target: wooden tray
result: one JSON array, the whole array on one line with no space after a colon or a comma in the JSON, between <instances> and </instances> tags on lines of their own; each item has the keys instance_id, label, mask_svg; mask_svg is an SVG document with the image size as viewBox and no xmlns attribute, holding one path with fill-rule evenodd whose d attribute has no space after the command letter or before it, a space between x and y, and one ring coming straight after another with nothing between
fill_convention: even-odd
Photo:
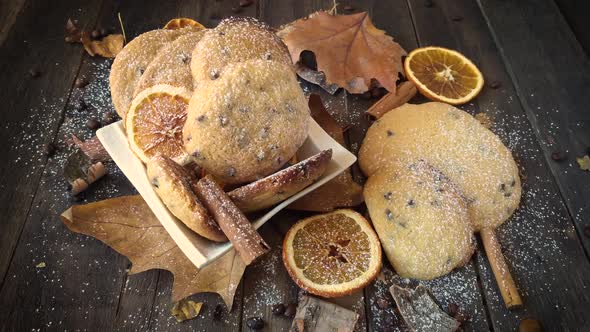
<instances>
[{"instance_id":1,"label":"wooden tray","mask_svg":"<svg viewBox=\"0 0 590 332\"><path fill-rule=\"evenodd\" d=\"M167 231L187 257L200 269L220 257L233 247L229 241L225 243L215 243L197 235L171 214L154 191L148 179L145 166L129 147L122 120L97 130L97 135L102 144L125 175L141 195ZM331 162L324 175L311 185L300 192L277 205L253 222L257 229L278 212L294 201L317 188L348 168L356 161L356 157L330 137L314 120L310 119L309 136L297 154L301 159L306 158L326 149L332 149L333 153Z\"/></svg>"}]
</instances>

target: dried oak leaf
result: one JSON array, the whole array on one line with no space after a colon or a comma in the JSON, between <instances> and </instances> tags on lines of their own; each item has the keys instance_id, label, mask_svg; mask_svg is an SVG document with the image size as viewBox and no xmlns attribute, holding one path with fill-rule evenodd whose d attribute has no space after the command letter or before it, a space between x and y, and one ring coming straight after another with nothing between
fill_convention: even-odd
<instances>
[{"instance_id":1,"label":"dried oak leaf","mask_svg":"<svg viewBox=\"0 0 590 332\"><path fill-rule=\"evenodd\" d=\"M65 225L72 231L91 236L105 243L119 253L127 257L132 263L130 275L152 269L164 269L173 273L174 279L172 294L172 301L176 302L193 294L204 292L214 292L220 294L230 311L237 287L244 272L245 266L233 250L201 270L195 267L179 248L152 212L140 195L120 197L83 205L73 206L61 214L61 218Z\"/></svg>"},{"instance_id":2,"label":"dried oak leaf","mask_svg":"<svg viewBox=\"0 0 590 332\"><path fill-rule=\"evenodd\" d=\"M399 74L403 72L402 56L407 54L403 48L382 30L378 29L373 25L367 12L350 15L332 15L323 11L319 11L306 18L293 21L277 33L288 47L294 63L298 62L302 51L307 50L313 52L316 58L318 71L324 72L328 83L334 83L353 93L362 93L367 91L373 78L389 91L395 93Z\"/></svg>"},{"instance_id":3,"label":"dried oak leaf","mask_svg":"<svg viewBox=\"0 0 590 332\"><path fill-rule=\"evenodd\" d=\"M112 34L105 37L101 40L97 41L92 40L87 32L82 32L81 37L81 41L85 49L89 55L93 56L98 55L107 58L114 58L123 48L125 40L122 34Z\"/></svg>"},{"instance_id":4,"label":"dried oak leaf","mask_svg":"<svg viewBox=\"0 0 590 332\"><path fill-rule=\"evenodd\" d=\"M308 194L300 198L288 206L289 209L319 212L324 212L331 211L338 207L351 207L361 204L364 200L362 193L362 187L353 180L349 168L331 180ZM342 145L345 144L344 139L343 130L334 119L327 111L323 104L319 95L311 94L309 100L309 105L313 119L333 138Z\"/></svg>"},{"instance_id":5,"label":"dried oak leaf","mask_svg":"<svg viewBox=\"0 0 590 332\"><path fill-rule=\"evenodd\" d=\"M580 158L577 158L577 161L579 165L579 168L582 170L590 171L590 156L586 155Z\"/></svg>"}]
</instances>

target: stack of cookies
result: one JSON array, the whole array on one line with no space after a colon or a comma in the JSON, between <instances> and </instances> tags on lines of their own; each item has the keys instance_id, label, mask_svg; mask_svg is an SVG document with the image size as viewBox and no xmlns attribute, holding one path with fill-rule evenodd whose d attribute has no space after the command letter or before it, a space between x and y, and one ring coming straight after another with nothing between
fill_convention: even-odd
<instances>
[{"instance_id":1,"label":"stack of cookies","mask_svg":"<svg viewBox=\"0 0 590 332\"><path fill-rule=\"evenodd\" d=\"M172 30L163 29L147 32L132 40L114 60L110 77L111 92L116 111L123 119L130 147L147 166L147 174L156 192L173 215L198 234L213 241L226 241L229 236L199 198L197 182L206 173L222 186L235 189L226 195L243 213L267 208L296 193L312 183L324 173L331 158L331 151L325 151L299 163L293 162L296 152L307 138L310 114L306 99L298 83L287 48L267 26L251 18L231 18L222 21L215 29L206 29L194 21L183 20L184 24Z\"/></svg>"}]
</instances>

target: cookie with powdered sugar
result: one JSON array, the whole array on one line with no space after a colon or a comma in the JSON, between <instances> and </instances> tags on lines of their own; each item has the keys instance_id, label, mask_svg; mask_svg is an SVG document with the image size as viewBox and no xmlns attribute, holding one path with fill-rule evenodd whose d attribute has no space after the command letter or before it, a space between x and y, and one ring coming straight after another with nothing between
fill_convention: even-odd
<instances>
[{"instance_id":1,"label":"cookie with powdered sugar","mask_svg":"<svg viewBox=\"0 0 590 332\"><path fill-rule=\"evenodd\" d=\"M487 227L495 228L509 218L519 205L521 194L521 185L518 169L510 151L499 138L468 113L447 104L435 102L418 105L406 104L390 111L372 125L368 131L359 153L359 162L363 172L369 176L379 173L381 168L391 167L400 168L418 160L423 160L443 174L460 190L468 205L471 220L477 231Z\"/></svg>"},{"instance_id":2,"label":"cookie with powdered sugar","mask_svg":"<svg viewBox=\"0 0 590 332\"><path fill-rule=\"evenodd\" d=\"M223 75L225 67L229 64L255 59L276 61L291 66L292 62L287 48L278 36L266 25L253 18L237 18L233 17L224 20L214 29L208 30L193 51L194 55L191 62L191 69L193 77L196 82L214 80Z\"/></svg>"},{"instance_id":3,"label":"cookie with powdered sugar","mask_svg":"<svg viewBox=\"0 0 590 332\"><path fill-rule=\"evenodd\" d=\"M474 250L473 231L465 201L460 194L446 178L421 160L401 168L390 168L382 169L369 178L364 188L364 197L374 226L377 232L386 255L398 274L403 277L427 280L444 275L468 262Z\"/></svg>"},{"instance_id":4,"label":"cookie with powdered sugar","mask_svg":"<svg viewBox=\"0 0 590 332\"><path fill-rule=\"evenodd\" d=\"M195 162L224 183L242 183L257 180L275 172L293 156L307 137L310 113L306 100L294 74L287 65L280 62L264 60L252 60L227 65L224 75L205 84L200 84L191 97L188 108L188 115L183 131L183 140L186 151L193 156Z\"/></svg>"}]
</instances>

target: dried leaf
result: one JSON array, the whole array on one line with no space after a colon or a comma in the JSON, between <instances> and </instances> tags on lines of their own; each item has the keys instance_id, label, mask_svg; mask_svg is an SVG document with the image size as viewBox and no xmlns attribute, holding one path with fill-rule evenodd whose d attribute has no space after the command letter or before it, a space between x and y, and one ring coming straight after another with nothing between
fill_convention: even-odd
<instances>
[{"instance_id":1,"label":"dried leaf","mask_svg":"<svg viewBox=\"0 0 590 332\"><path fill-rule=\"evenodd\" d=\"M66 42L72 43L81 42L81 32L77 27L74 22L70 19L68 19L68 20L65 27L65 38Z\"/></svg>"},{"instance_id":2,"label":"dried leaf","mask_svg":"<svg viewBox=\"0 0 590 332\"><path fill-rule=\"evenodd\" d=\"M349 168L325 184L297 200L287 207L291 209L298 210L321 212L331 211L338 207L351 207L361 204L364 200L362 193L362 187L353 180ZM309 105L312 117L329 135L342 145L345 145L343 130L327 111L324 106L319 95L311 94L309 100Z\"/></svg>"},{"instance_id":3,"label":"dried leaf","mask_svg":"<svg viewBox=\"0 0 590 332\"><path fill-rule=\"evenodd\" d=\"M581 158L578 158L576 159L579 165L579 168L582 170L590 171L590 157L587 155L586 155Z\"/></svg>"},{"instance_id":4,"label":"dried leaf","mask_svg":"<svg viewBox=\"0 0 590 332\"><path fill-rule=\"evenodd\" d=\"M309 68L301 63L297 63L296 66L297 75L306 81L319 86L329 93L334 95L339 88L339 86L335 84L330 84L326 83L326 78L324 73Z\"/></svg>"},{"instance_id":5,"label":"dried leaf","mask_svg":"<svg viewBox=\"0 0 590 332\"><path fill-rule=\"evenodd\" d=\"M176 303L171 310L171 314L176 318L177 322L181 322L192 319L198 316L202 307L203 303L201 302L196 302L189 300L183 299Z\"/></svg>"},{"instance_id":6,"label":"dried leaf","mask_svg":"<svg viewBox=\"0 0 590 332\"><path fill-rule=\"evenodd\" d=\"M396 92L390 92L388 93L372 105L367 112L369 114L373 116L378 119L391 110L396 108L408 102L412 98L416 95L417 89L414 83L410 81L406 81L401 83L397 88Z\"/></svg>"},{"instance_id":7,"label":"dried leaf","mask_svg":"<svg viewBox=\"0 0 590 332\"><path fill-rule=\"evenodd\" d=\"M395 284L389 289L399 309L401 314L411 331L422 332L434 331L445 332L453 332L459 329L460 323L445 312L438 306L426 288L420 285L415 289L404 288Z\"/></svg>"},{"instance_id":8,"label":"dried leaf","mask_svg":"<svg viewBox=\"0 0 590 332\"><path fill-rule=\"evenodd\" d=\"M112 34L105 37L99 41L93 41L87 32L82 32L81 36L81 40L84 47L88 54L92 56L98 55L107 58L114 58L123 48L125 41L123 34Z\"/></svg>"},{"instance_id":9,"label":"dried leaf","mask_svg":"<svg viewBox=\"0 0 590 332\"><path fill-rule=\"evenodd\" d=\"M62 213L61 218L66 226L72 231L94 237L108 245L116 251L125 256L133 263L129 274L139 273L151 269L164 269L173 273L174 279L172 294L173 303L196 293L207 292L214 292L220 294L230 311L234 295L245 269L245 265L233 250L199 271L182 252L152 212L140 195L120 197L83 205L74 206Z\"/></svg>"},{"instance_id":10,"label":"dried leaf","mask_svg":"<svg viewBox=\"0 0 590 332\"><path fill-rule=\"evenodd\" d=\"M85 141L80 140L76 135L72 135L71 139L72 143L80 149L90 160L94 162L99 161L103 162L112 160L110 156L103 146L99 139L95 136Z\"/></svg>"},{"instance_id":11,"label":"dried leaf","mask_svg":"<svg viewBox=\"0 0 590 332\"><path fill-rule=\"evenodd\" d=\"M41 262L37 264L34 266L37 268L44 268L46 267L46 263L45 262Z\"/></svg>"},{"instance_id":12,"label":"dried leaf","mask_svg":"<svg viewBox=\"0 0 590 332\"><path fill-rule=\"evenodd\" d=\"M372 79L378 80L381 85L391 92L396 92L396 82L403 69L401 57L406 54L402 47L383 31L378 29L373 25L367 12L350 15L332 15L323 11L312 14L307 18L297 20L283 28L278 34L288 47L294 64L299 61L301 52L308 50L315 54L318 70L324 72L328 83L334 83L353 93L362 93L368 90Z\"/></svg>"}]
</instances>

